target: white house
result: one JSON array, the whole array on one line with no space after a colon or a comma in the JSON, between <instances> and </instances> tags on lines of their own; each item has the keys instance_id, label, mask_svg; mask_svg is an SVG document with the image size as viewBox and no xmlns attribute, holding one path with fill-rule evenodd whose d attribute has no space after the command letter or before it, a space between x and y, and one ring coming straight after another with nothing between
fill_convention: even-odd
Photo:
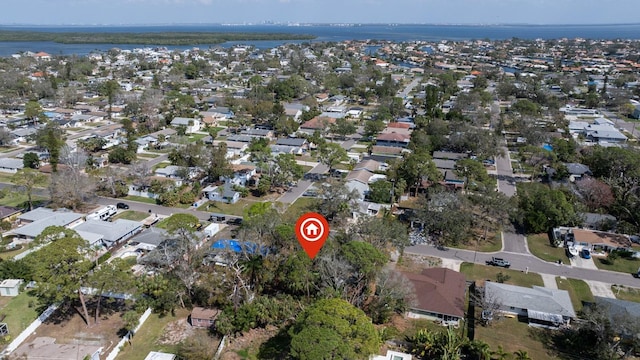
<instances>
[{"instance_id":1,"label":"white house","mask_svg":"<svg viewBox=\"0 0 640 360\"><path fill-rule=\"evenodd\" d=\"M6 279L1 282L0 283L0 296L14 297L15 296L19 295L19 290L20 286L23 282L23 280L21 279Z\"/></svg>"},{"instance_id":2,"label":"white house","mask_svg":"<svg viewBox=\"0 0 640 360\"><path fill-rule=\"evenodd\" d=\"M176 127L181 126L185 126L186 128L186 133L193 133L199 131L201 128L201 121L198 119L192 118L176 117L171 121L171 125Z\"/></svg>"},{"instance_id":3,"label":"white house","mask_svg":"<svg viewBox=\"0 0 640 360\"><path fill-rule=\"evenodd\" d=\"M203 197L209 200L214 201L218 201L230 204L235 204L240 198L240 193L234 190L233 189L231 184L226 184L223 186L215 186L211 185L206 187L202 189L202 193Z\"/></svg>"},{"instance_id":4,"label":"white house","mask_svg":"<svg viewBox=\"0 0 640 360\"><path fill-rule=\"evenodd\" d=\"M10 173L14 174L16 173L24 167L23 162L24 161L20 159L10 158L0 158L0 172Z\"/></svg>"},{"instance_id":5,"label":"white house","mask_svg":"<svg viewBox=\"0 0 640 360\"><path fill-rule=\"evenodd\" d=\"M247 182L256 174L256 170L255 166L247 165L233 165L233 174L229 177L221 177L220 181L223 181L228 184L243 186L246 186Z\"/></svg>"}]
</instances>

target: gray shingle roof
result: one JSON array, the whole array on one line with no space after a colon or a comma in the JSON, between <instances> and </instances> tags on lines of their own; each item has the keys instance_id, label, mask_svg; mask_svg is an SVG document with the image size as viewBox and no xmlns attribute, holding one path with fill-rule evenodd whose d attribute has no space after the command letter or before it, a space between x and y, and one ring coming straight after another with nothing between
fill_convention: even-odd
<instances>
[{"instance_id":1,"label":"gray shingle roof","mask_svg":"<svg viewBox=\"0 0 640 360\"><path fill-rule=\"evenodd\" d=\"M89 220L75 227L74 230L92 233L101 235L105 241L114 242L119 240L131 233L141 228L142 224L139 222L123 219L118 219L118 220L111 222L96 220Z\"/></svg>"},{"instance_id":2,"label":"gray shingle roof","mask_svg":"<svg viewBox=\"0 0 640 360\"><path fill-rule=\"evenodd\" d=\"M19 217L19 218L24 219L33 218L32 215L41 216L32 222L11 231L15 234L31 238L37 237L45 229L50 226L66 226L82 218L85 215L71 212L59 212L61 211L54 212L48 209L44 210L49 210L48 214L46 211L39 211L35 214L32 214L35 210Z\"/></svg>"},{"instance_id":3,"label":"gray shingle roof","mask_svg":"<svg viewBox=\"0 0 640 360\"><path fill-rule=\"evenodd\" d=\"M561 315L567 317L575 318L576 316L571 300L567 291L536 286L529 288L493 282L485 282L485 297L489 299L494 299L500 303L505 307L512 307L520 309L526 309L544 313Z\"/></svg>"}]
</instances>

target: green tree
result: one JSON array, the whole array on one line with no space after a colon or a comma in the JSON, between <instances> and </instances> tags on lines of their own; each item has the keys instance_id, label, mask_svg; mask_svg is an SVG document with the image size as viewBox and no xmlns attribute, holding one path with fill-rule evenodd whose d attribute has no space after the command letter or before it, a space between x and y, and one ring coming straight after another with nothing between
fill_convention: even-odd
<instances>
[{"instance_id":1,"label":"green tree","mask_svg":"<svg viewBox=\"0 0 640 360\"><path fill-rule=\"evenodd\" d=\"M38 155L38 154L32 152L28 152L24 154L23 159L23 164L24 168L32 169L36 169L39 168L40 164L40 159Z\"/></svg>"},{"instance_id":2,"label":"green tree","mask_svg":"<svg viewBox=\"0 0 640 360\"><path fill-rule=\"evenodd\" d=\"M378 203L390 203L392 199L391 200L392 192L392 188L393 184L389 181L385 180L377 180L369 185L369 191L368 196L371 201Z\"/></svg>"},{"instance_id":3,"label":"green tree","mask_svg":"<svg viewBox=\"0 0 640 360\"><path fill-rule=\"evenodd\" d=\"M37 146L46 150L49 152L49 160L53 172L57 172L57 166L60 160L61 151L65 143L66 138L64 130L55 122L48 122L45 126L37 131L35 135Z\"/></svg>"},{"instance_id":4,"label":"green tree","mask_svg":"<svg viewBox=\"0 0 640 360\"><path fill-rule=\"evenodd\" d=\"M326 143L319 147L318 158L319 162L329 167L329 173L340 163L348 160L348 156L346 150L336 143Z\"/></svg>"},{"instance_id":5,"label":"green tree","mask_svg":"<svg viewBox=\"0 0 640 360\"><path fill-rule=\"evenodd\" d=\"M380 342L379 336L370 319L359 309L340 299L321 299L301 313L289 332L291 337L290 354L296 359L304 360L325 359L366 359L379 350Z\"/></svg>"},{"instance_id":6,"label":"green tree","mask_svg":"<svg viewBox=\"0 0 640 360\"><path fill-rule=\"evenodd\" d=\"M345 118L339 118L334 123L330 125L330 129L331 133L338 135L339 137L343 139L347 136L355 133L357 129L355 124L351 121Z\"/></svg>"},{"instance_id":7,"label":"green tree","mask_svg":"<svg viewBox=\"0 0 640 360\"><path fill-rule=\"evenodd\" d=\"M108 112L108 118L111 119L112 117L112 107L116 96L120 90L120 84L115 80L109 80L103 83L99 86L99 91L102 96L106 96L109 107Z\"/></svg>"},{"instance_id":8,"label":"green tree","mask_svg":"<svg viewBox=\"0 0 640 360\"><path fill-rule=\"evenodd\" d=\"M528 354L527 351L522 350L518 350L513 353L515 358L513 359L518 360L531 360L531 358Z\"/></svg>"},{"instance_id":9,"label":"green tree","mask_svg":"<svg viewBox=\"0 0 640 360\"><path fill-rule=\"evenodd\" d=\"M578 220L574 206L567 198L564 192L559 189L553 189L541 183L519 183L517 187L519 216L520 223L525 226L527 233L540 233L545 232L554 227L574 225Z\"/></svg>"},{"instance_id":10,"label":"green tree","mask_svg":"<svg viewBox=\"0 0 640 360\"><path fill-rule=\"evenodd\" d=\"M107 292L116 293L126 293L131 294L135 289L135 283L131 267L123 259L113 259L112 261L104 263L97 267L88 275L87 284L93 288L98 289L95 295L96 299L96 305L94 318L95 324L99 322L103 293Z\"/></svg>"},{"instance_id":11,"label":"green tree","mask_svg":"<svg viewBox=\"0 0 640 360\"><path fill-rule=\"evenodd\" d=\"M33 267L33 279L37 285L34 291L36 295L43 304L61 303L67 306L73 306L75 301L80 301L82 311L75 308L83 318L86 324L90 324L89 316L84 295L80 289L84 284L92 264L87 258L87 242L74 231L61 227L48 227L41 236L54 235L54 241L46 247L46 251L38 251L28 255L29 260ZM36 241L42 241L37 238Z\"/></svg>"},{"instance_id":12,"label":"green tree","mask_svg":"<svg viewBox=\"0 0 640 360\"><path fill-rule=\"evenodd\" d=\"M466 185L469 190L488 192L493 191L495 184L495 180L489 176L487 171L483 164L476 160L470 159L462 159L457 161L455 168L458 175L466 180Z\"/></svg>"},{"instance_id":13,"label":"green tree","mask_svg":"<svg viewBox=\"0 0 640 360\"><path fill-rule=\"evenodd\" d=\"M233 174L233 170L229 161L227 158L227 146L225 142L222 142L218 145L213 147L210 152L206 166L206 171L208 180L214 182L219 181L221 177L229 176Z\"/></svg>"},{"instance_id":14,"label":"green tree","mask_svg":"<svg viewBox=\"0 0 640 360\"><path fill-rule=\"evenodd\" d=\"M364 127L364 136L367 137L373 137L380 133L384 129L386 125L385 124L382 120L369 120L365 122Z\"/></svg>"},{"instance_id":15,"label":"green tree","mask_svg":"<svg viewBox=\"0 0 640 360\"><path fill-rule=\"evenodd\" d=\"M26 168L21 171L17 173L12 176L12 181L20 191L26 193L28 201L28 211L32 210L33 204L32 196L35 188L45 185L47 179L45 175L36 170Z\"/></svg>"},{"instance_id":16,"label":"green tree","mask_svg":"<svg viewBox=\"0 0 640 360\"><path fill-rule=\"evenodd\" d=\"M304 170L302 166L297 163L294 155L290 154L279 154L274 161L273 171L271 173L271 186L276 187L287 186L288 183L299 180L304 174Z\"/></svg>"},{"instance_id":17,"label":"green tree","mask_svg":"<svg viewBox=\"0 0 640 360\"><path fill-rule=\"evenodd\" d=\"M25 117L35 123L35 122L44 118L44 113L42 109L42 108L38 102L34 100L30 100L25 106L25 110L24 113Z\"/></svg>"},{"instance_id":18,"label":"green tree","mask_svg":"<svg viewBox=\"0 0 640 360\"><path fill-rule=\"evenodd\" d=\"M190 231L195 231L196 226L199 224L199 219L195 215L182 213L177 213L172 215L163 221L164 226L169 233L174 233L183 229Z\"/></svg>"},{"instance_id":19,"label":"green tree","mask_svg":"<svg viewBox=\"0 0 640 360\"><path fill-rule=\"evenodd\" d=\"M108 158L109 162L113 164L119 163L124 164L131 164L136 158L136 154L121 146L117 146L112 149L109 153Z\"/></svg>"}]
</instances>

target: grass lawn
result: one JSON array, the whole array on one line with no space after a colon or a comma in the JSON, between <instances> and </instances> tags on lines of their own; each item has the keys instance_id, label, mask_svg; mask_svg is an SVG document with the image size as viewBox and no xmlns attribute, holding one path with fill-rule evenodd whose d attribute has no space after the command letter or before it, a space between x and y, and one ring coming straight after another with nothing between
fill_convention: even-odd
<instances>
[{"instance_id":1,"label":"grass lawn","mask_svg":"<svg viewBox=\"0 0 640 360\"><path fill-rule=\"evenodd\" d=\"M295 221L298 217L304 213L309 211L309 208L319 199L308 197L300 197L292 204L288 207L285 213L285 218Z\"/></svg>"},{"instance_id":2,"label":"grass lawn","mask_svg":"<svg viewBox=\"0 0 640 360\"><path fill-rule=\"evenodd\" d=\"M592 293L587 283L581 280L577 279L567 278L569 279L563 279L559 277L556 277L556 281L559 289L568 291L575 311L577 312L582 311L583 303L588 302L593 302L594 298Z\"/></svg>"},{"instance_id":3,"label":"grass lawn","mask_svg":"<svg viewBox=\"0 0 640 360\"><path fill-rule=\"evenodd\" d=\"M612 290L616 297L618 299L627 301L638 302L640 303L640 288L633 288L627 287L620 285L613 285Z\"/></svg>"},{"instance_id":4,"label":"grass lawn","mask_svg":"<svg viewBox=\"0 0 640 360\"><path fill-rule=\"evenodd\" d=\"M526 351L531 359L559 359L547 351L542 343L531 333L530 328L527 323L519 322L517 318L503 318L498 321L493 322L491 326L484 327L479 325L475 326L475 340L481 340L489 344L492 350L497 350L500 345L506 352L512 353L518 350L522 350Z\"/></svg>"},{"instance_id":5,"label":"grass lawn","mask_svg":"<svg viewBox=\"0 0 640 360\"><path fill-rule=\"evenodd\" d=\"M640 265L640 259L619 258L614 261L613 265L607 264L606 258L602 257L594 257L593 260L596 266L601 269L619 272L630 274L636 274Z\"/></svg>"},{"instance_id":6,"label":"grass lawn","mask_svg":"<svg viewBox=\"0 0 640 360\"><path fill-rule=\"evenodd\" d=\"M0 205L14 207L21 207L28 208L27 198L26 194L21 192L13 191L9 191L6 196L0 199ZM38 196L32 195L32 200L34 204L34 208L38 203L47 200L43 197Z\"/></svg>"},{"instance_id":7,"label":"grass lawn","mask_svg":"<svg viewBox=\"0 0 640 360\"><path fill-rule=\"evenodd\" d=\"M488 235L486 241L482 241L481 239L477 237L465 243L456 245L451 247L473 251L484 252L496 252L501 250L502 246L502 240L501 235L502 234L498 233L493 236Z\"/></svg>"},{"instance_id":8,"label":"grass lawn","mask_svg":"<svg viewBox=\"0 0 640 360\"><path fill-rule=\"evenodd\" d=\"M301 165L304 172L305 173L306 173L313 169L313 167L311 166Z\"/></svg>"},{"instance_id":9,"label":"grass lawn","mask_svg":"<svg viewBox=\"0 0 640 360\"><path fill-rule=\"evenodd\" d=\"M200 211L206 211L236 216L244 216L244 209L253 204L255 201L250 201L246 199L240 199L237 203L233 204L226 204L226 203L210 201L202 205L197 209Z\"/></svg>"},{"instance_id":10,"label":"grass lawn","mask_svg":"<svg viewBox=\"0 0 640 360\"><path fill-rule=\"evenodd\" d=\"M170 162L161 162L153 166L151 170L154 171L161 168L165 168L170 165Z\"/></svg>"},{"instance_id":11,"label":"grass lawn","mask_svg":"<svg viewBox=\"0 0 640 360\"><path fill-rule=\"evenodd\" d=\"M569 264L570 262L563 247L555 247L551 245L548 235L543 233L544 234L536 234L527 236L528 247L531 253L535 256L545 261L555 262L560 258L564 264Z\"/></svg>"},{"instance_id":12,"label":"grass lawn","mask_svg":"<svg viewBox=\"0 0 640 360\"><path fill-rule=\"evenodd\" d=\"M139 158L143 158L152 159L157 157L161 155L156 154L146 153L138 153L135 155Z\"/></svg>"},{"instance_id":13,"label":"grass lawn","mask_svg":"<svg viewBox=\"0 0 640 360\"><path fill-rule=\"evenodd\" d=\"M129 195L125 197L124 198L124 199L133 201L151 204L156 204L156 200L151 198L138 196Z\"/></svg>"},{"instance_id":14,"label":"grass lawn","mask_svg":"<svg viewBox=\"0 0 640 360\"><path fill-rule=\"evenodd\" d=\"M37 299L28 295L26 292L21 292L18 296L11 298L5 305L0 308L0 314L7 315L3 321L3 322L7 323L9 332L12 338L14 338L30 325L39 315L36 309L37 303ZM33 303L31 307L29 307L29 302Z\"/></svg>"},{"instance_id":15,"label":"grass lawn","mask_svg":"<svg viewBox=\"0 0 640 360\"><path fill-rule=\"evenodd\" d=\"M4 147L0 147L0 153L7 153L15 150L19 148L17 147L6 147L2 146Z\"/></svg>"},{"instance_id":16,"label":"grass lawn","mask_svg":"<svg viewBox=\"0 0 640 360\"><path fill-rule=\"evenodd\" d=\"M19 254L28 250L29 249L28 245L21 245L23 246L19 249L14 250L5 252L0 252L0 259L5 260L10 259Z\"/></svg>"},{"instance_id":17,"label":"grass lawn","mask_svg":"<svg viewBox=\"0 0 640 360\"><path fill-rule=\"evenodd\" d=\"M135 221L141 221L145 219L149 216L149 214L132 210L127 210L113 217L113 220L122 219L130 220Z\"/></svg>"},{"instance_id":18,"label":"grass lawn","mask_svg":"<svg viewBox=\"0 0 640 360\"><path fill-rule=\"evenodd\" d=\"M116 358L124 360L144 360L150 351L157 351L171 353L176 353L176 345L166 344L160 344L158 341L165 332L165 328L170 322L183 319L185 322L190 310L184 309L177 309L174 316L168 315L161 317L157 314L151 314L132 339L132 346L126 345Z\"/></svg>"},{"instance_id":19,"label":"grass lawn","mask_svg":"<svg viewBox=\"0 0 640 360\"><path fill-rule=\"evenodd\" d=\"M497 274L501 272L505 275L508 275L510 278L504 282L508 284L516 285L526 287L530 287L534 285L544 286L542 278L539 274L531 273L525 274L524 272L515 270L505 269L498 267L475 264L463 262L461 266L460 272L464 273L468 280L486 280L497 281Z\"/></svg>"},{"instance_id":20,"label":"grass lawn","mask_svg":"<svg viewBox=\"0 0 640 360\"><path fill-rule=\"evenodd\" d=\"M190 143L191 142L197 142L197 141L202 139L207 136L210 136L207 134L195 133L197 134L193 134L188 137Z\"/></svg>"}]
</instances>

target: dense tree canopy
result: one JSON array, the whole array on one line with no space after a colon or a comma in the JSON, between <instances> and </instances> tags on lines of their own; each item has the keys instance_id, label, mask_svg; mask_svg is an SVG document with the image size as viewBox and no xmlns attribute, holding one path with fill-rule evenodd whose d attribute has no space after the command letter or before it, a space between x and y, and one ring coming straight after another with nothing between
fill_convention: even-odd
<instances>
[{"instance_id":1,"label":"dense tree canopy","mask_svg":"<svg viewBox=\"0 0 640 360\"><path fill-rule=\"evenodd\" d=\"M289 332L291 339L291 355L296 359L304 360L327 359L366 359L372 354L376 353L380 345L380 340L377 332L370 320L363 311L340 299L324 299L318 301L299 315L298 319Z\"/></svg>"}]
</instances>

